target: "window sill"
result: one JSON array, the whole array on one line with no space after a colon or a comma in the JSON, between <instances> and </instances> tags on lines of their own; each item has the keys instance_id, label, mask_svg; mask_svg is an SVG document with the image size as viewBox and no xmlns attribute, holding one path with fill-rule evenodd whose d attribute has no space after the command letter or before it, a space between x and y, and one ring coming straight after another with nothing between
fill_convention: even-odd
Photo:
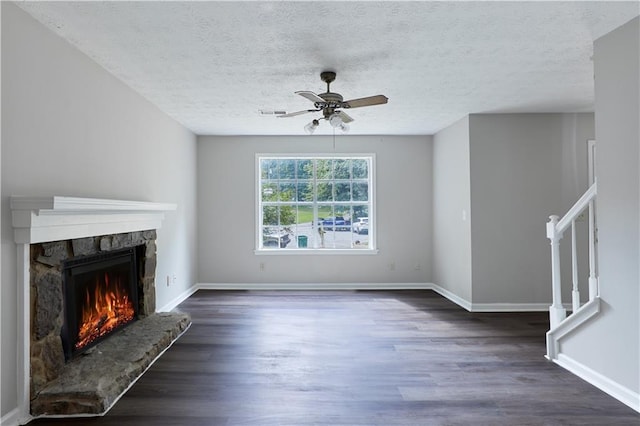
<instances>
[{"instance_id":1,"label":"window sill","mask_svg":"<svg viewBox=\"0 0 640 426\"><path fill-rule=\"evenodd\" d=\"M378 249L315 249L311 248L301 249L279 249L270 249L254 250L254 255L341 255L339 256L346 255L348 256L353 255L378 255Z\"/></svg>"}]
</instances>

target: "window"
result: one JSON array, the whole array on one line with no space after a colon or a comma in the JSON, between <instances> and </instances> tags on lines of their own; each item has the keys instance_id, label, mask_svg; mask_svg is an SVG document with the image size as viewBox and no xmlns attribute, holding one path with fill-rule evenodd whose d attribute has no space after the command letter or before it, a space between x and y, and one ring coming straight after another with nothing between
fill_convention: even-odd
<instances>
[{"instance_id":1,"label":"window","mask_svg":"<svg viewBox=\"0 0 640 426\"><path fill-rule=\"evenodd\" d=\"M257 250L273 252L300 252L342 250L355 252L375 249L373 207L373 188L374 155L334 156L283 156L257 155L257 184Z\"/></svg>"}]
</instances>

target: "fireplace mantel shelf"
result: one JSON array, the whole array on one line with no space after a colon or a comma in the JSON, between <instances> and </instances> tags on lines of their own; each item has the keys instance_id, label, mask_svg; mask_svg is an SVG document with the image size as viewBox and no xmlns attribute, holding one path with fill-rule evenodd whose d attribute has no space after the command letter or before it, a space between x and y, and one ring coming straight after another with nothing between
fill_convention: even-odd
<instances>
[{"instance_id":1,"label":"fireplace mantel shelf","mask_svg":"<svg viewBox=\"0 0 640 426\"><path fill-rule=\"evenodd\" d=\"M164 216L164 212L176 210L176 204L136 201L57 196L42 197L12 196L10 202L15 243L27 244L86 237L107 234L159 229Z\"/></svg>"}]
</instances>

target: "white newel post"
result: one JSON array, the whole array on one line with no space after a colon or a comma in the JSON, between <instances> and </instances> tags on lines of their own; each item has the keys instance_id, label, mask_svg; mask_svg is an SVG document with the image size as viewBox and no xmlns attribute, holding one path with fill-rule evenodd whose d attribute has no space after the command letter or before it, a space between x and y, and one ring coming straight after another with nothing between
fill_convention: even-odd
<instances>
[{"instance_id":1,"label":"white newel post","mask_svg":"<svg viewBox=\"0 0 640 426\"><path fill-rule=\"evenodd\" d=\"M557 232L557 225L559 218L556 214L549 217L550 220L547 224L547 236L551 241L552 267L552 304L549 309L550 313L550 328L553 329L566 318L566 311L562 304L561 285L560 262L559 241L562 237L562 233Z\"/></svg>"}]
</instances>

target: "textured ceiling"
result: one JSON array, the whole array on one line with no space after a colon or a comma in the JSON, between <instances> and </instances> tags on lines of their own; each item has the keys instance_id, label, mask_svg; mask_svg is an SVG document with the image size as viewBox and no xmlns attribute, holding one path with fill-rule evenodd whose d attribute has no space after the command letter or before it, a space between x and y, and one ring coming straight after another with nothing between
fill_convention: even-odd
<instances>
[{"instance_id":1,"label":"textured ceiling","mask_svg":"<svg viewBox=\"0 0 640 426\"><path fill-rule=\"evenodd\" d=\"M17 4L183 125L200 135L304 135L303 126L320 113L287 118L259 115L259 109L295 111L313 107L309 101L293 93L299 90L326 91L318 75L324 69L337 71L337 78L330 88L349 99L384 93L389 99L389 104L350 110L352 134L432 134L470 113L513 112L576 112L593 110L593 65L591 59L594 40L640 14L638 1L618 2L325 2L316 1L294 2L21 2ZM315 134L331 134L332 128L324 121Z\"/></svg>"}]
</instances>

